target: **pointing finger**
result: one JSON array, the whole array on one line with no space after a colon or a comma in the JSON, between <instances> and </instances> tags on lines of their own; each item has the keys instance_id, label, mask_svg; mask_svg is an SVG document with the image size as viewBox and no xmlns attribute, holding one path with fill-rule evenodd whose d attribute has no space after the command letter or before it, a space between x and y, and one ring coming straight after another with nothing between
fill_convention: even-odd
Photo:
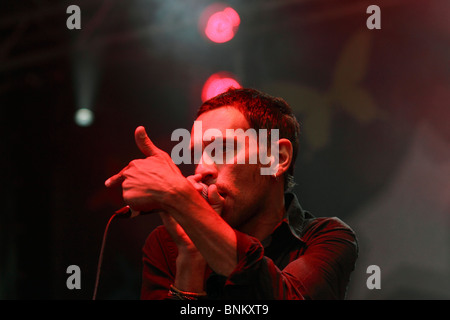
<instances>
[{"instance_id":1,"label":"pointing finger","mask_svg":"<svg viewBox=\"0 0 450 320\"><path fill-rule=\"evenodd\" d=\"M110 187L114 186L123 182L125 178L124 179L123 173L126 168L117 174L111 177L105 181L105 185L106 187Z\"/></svg>"}]
</instances>

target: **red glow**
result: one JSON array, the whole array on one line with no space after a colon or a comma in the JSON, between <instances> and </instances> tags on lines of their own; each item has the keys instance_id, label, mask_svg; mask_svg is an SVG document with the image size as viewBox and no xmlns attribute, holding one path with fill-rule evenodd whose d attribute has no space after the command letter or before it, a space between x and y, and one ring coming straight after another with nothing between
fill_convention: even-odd
<instances>
[{"instance_id":1,"label":"red glow","mask_svg":"<svg viewBox=\"0 0 450 320\"><path fill-rule=\"evenodd\" d=\"M237 31L238 27L240 23L240 18L238 14L235 10L230 7L227 7L221 11L218 11L210 15L207 21L206 25L204 29L205 35L212 41L218 43L223 43L228 41L232 39L235 35Z\"/></svg>"},{"instance_id":2,"label":"red glow","mask_svg":"<svg viewBox=\"0 0 450 320\"><path fill-rule=\"evenodd\" d=\"M238 81L233 78L229 75L224 73L216 73L211 75L205 83L202 90L202 100L203 102L211 98L228 90L230 87L239 88L241 87Z\"/></svg>"}]
</instances>

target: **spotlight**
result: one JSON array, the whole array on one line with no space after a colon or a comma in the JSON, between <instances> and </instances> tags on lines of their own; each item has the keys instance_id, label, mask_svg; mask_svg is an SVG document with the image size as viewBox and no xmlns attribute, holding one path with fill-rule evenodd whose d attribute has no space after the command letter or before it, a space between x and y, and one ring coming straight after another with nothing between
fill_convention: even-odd
<instances>
[{"instance_id":1,"label":"spotlight","mask_svg":"<svg viewBox=\"0 0 450 320\"><path fill-rule=\"evenodd\" d=\"M85 127L90 126L93 122L94 118L94 114L93 113L90 109L85 108L81 108L76 111L74 119L76 124L80 126Z\"/></svg>"},{"instance_id":2,"label":"spotlight","mask_svg":"<svg viewBox=\"0 0 450 320\"><path fill-rule=\"evenodd\" d=\"M219 72L210 76L205 83L202 90L202 95L201 97L203 102L213 97L226 91L231 87L240 88L241 86L237 80L233 76L228 73L224 72Z\"/></svg>"},{"instance_id":3,"label":"spotlight","mask_svg":"<svg viewBox=\"0 0 450 320\"><path fill-rule=\"evenodd\" d=\"M201 30L205 34L208 39L216 43L224 43L231 40L235 35L238 29L240 22L240 18L238 13L232 8L219 3L215 3L204 10L201 16L199 25Z\"/></svg>"},{"instance_id":4,"label":"spotlight","mask_svg":"<svg viewBox=\"0 0 450 320\"><path fill-rule=\"evenodd\" d=\"M87 48L78 48L73 52L72 61L72 70L74 90L75 92L74 97L75 111L74 120L77 125L83 127L88 127L94 122L95 98L97 91L99 76L98 52L94 46Z\"/></svg>"}]
</instances>

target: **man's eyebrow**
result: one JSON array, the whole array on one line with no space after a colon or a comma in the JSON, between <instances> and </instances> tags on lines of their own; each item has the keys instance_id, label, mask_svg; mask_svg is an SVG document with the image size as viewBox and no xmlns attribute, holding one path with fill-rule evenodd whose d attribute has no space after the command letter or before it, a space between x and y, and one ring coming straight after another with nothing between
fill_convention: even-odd
<instances>
[{"instance_id":1,"label":"man's eyebrow","mask_svg":"<svg viewBox=\"0 0 450 320\"><path fill-rule=\"evenodd\" d=\"M217 137L216 136L212 136L210 140L208 141L204 141L202 138L202 144L205 148L207 146L216 140ZM225 139L224 140L222 134L220 137L222 138L222 142L226 140Z\"/></svg>"},{"instance_id":2,"label":"man's eyebrow","mask_svg":"<svg viewBox=\"0 0 450 320\"><path fill-rule=\"evenodd\" d=\"M222 140L222 144L225 144L231 141L230 140L232 137L234 145L237 145L239 140L238 141L238 136L234 135L226 137L221 136ZM213 136L210 141L204 141L202 138L202 148L206 147L214 141L215 141L216 137L214 136ZM188 150L192 152L195 146L195 142L191 142L189 145Z\"/></svg>"},{"instance_id":3,"label":"man's eyebrow","mask_svg":"<svg viewBox=\"0 0 450 320\"><path fill-rule=\"evenodd\" d=\"M240 135L233 134L231 135L227 135L225 132L225 135L220 135L220 136L222 139L223 143L228 142L232 137L233 139L233 141L237 143L239 140ZM216 136L212 136L210 141L206 141L202 139L202 147L204 147L208 145L212 142L217 138ZM189 149L190 151L193 147L195 143L192 139L189 145ZM248 128L246 129L238 128L244 131L244 137L247 139L250 137L245 134L245 131L251 128ZM230 128L230 130L234 130L232 131L238 130L236 129Z\"/></svg>"}]
</instances>

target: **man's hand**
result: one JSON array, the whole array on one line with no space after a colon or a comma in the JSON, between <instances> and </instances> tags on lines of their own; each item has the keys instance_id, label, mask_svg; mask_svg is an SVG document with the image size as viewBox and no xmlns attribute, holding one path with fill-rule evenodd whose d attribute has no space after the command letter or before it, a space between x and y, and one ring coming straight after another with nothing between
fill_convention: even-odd
<instances>
[{"instance_id":1,"label":"man's hand","mask_svg":"<svg viewBox=\"0 0 450 320\"><path fill-rule=\"evenodd\" d=\"M174 240L190 252L198 252L194 255L205 260L215 272L227 276L233 271L237 263L236 246L236 236L234 231L220 216L224 199L218 193L215 185L210 185L208 189L209 202L211 207L206 206L206 201L197 193L196 188L181 173L168 154L156 147L148 137L143 127L138 127L135 132L136 143L146 158L131 161L129 165L117 174L108 179L105 183L106 187L122 184L124 202L129 205L132 210L144 212L158 210L167 212L173 220L166 219L166 223L172 230L172 234L176 236ZM188 263L191 268L193 263Z\"/></svg>"},{"instance_id":2,"label":"man's hand","mask_svg":"<svg viewBox=\"0 0 450 320\"><path fill-rule=\"evenodd\" d=\"M198 254L198 250L182 228L171 215L163 211L159 213L159 214L166 229L174 242L177 246L179 255L193 256ZM200 194L203 188L198 182L198 175L196 176L190 176L186 178L194 187Z\"/></svg>"},{"instance_id":3,"label":"man's hand","mask_svg":"<svg viewBox=\"0 0 450 320\"><path fill-rule=\"evenodd\" d=\"M129 205L131 209L138 211L149 211L163 208L166 195L176 191L176 187L181 186L187 183L186 179L181 173L168 154L156 147L148 137L144 127L140 126L135 130L135 140L137 145L146 158L131 161L128 166L117 174L108 179L105 184L108 188L117 185L122 184L124 202Z\"/></svg>"},{"instance_id":4,"label":"man's hand","mask_svg":"<svg viewBox=\"0 0 450 320\"><path fill-rule=\"evenodd\" d=\"M195 246L175 219L165 212L160 212L160 216L167 230L176 244L178 248L179 254L184 254L188 256L193 254L197 254L198 252ZM224 198L220 196L215 185L210 185L208 188L208 201L212 208L220 215L222 211L223 207ZM203 185L199 183L203 175L199 174L195 174L197 175L188 176L187 179L200 194L203 190Z\"/></svg>"},{"instance_id":5,"label":"man's hand","mask_svg":"<svg viewBox=\"0 0 450 320\"><path fill-rule=\"evenodd\" d=\"M174 285L180 290L192 292L202 292L204 289L204 274L206 266L206 262L192 241L182 228L171 215L165 212L159 212L160 216L167 231L176 245L178 250L178 254L176 262L176 273ZM210 185L208 189L208 200L212 208L220 215L222 211L224 199L219 194L215 185ZM199 183L203 175L198 174L187 177L187 179L200 194L203 190L203 185Z\"/></svg>"}]
</instances>

